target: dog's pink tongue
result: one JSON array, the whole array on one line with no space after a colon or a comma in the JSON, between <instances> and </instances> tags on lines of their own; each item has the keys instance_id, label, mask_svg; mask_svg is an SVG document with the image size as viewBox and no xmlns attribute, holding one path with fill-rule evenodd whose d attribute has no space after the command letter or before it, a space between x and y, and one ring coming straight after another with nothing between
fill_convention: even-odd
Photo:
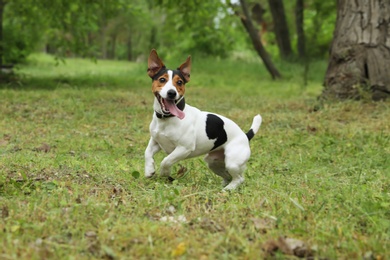
<instances>
[{"instance_id":1,"label":"dog's pink tongue","mask_svg":"<svg viewBox=\"0 0 390 260\"><path fill-rule=\"evenodd\" d=\"M179 118L179 119L183 119L185 117L185 113L176 106L175 101L168 100L164 99L164 104L171 114Z\"/></svg>"}]
</instances>

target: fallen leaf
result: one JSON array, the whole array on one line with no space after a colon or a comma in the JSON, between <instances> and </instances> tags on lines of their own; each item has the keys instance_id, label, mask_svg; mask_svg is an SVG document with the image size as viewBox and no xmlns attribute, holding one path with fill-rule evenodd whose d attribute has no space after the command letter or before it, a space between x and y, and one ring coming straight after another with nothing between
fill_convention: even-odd
<instances>
[{"instance_id":1,"label":"fallen leaf","mask_svg":"<svg viewBox=\"0 0 390 260\"><path fill-rule=\"evenodd\" d=\"M377 260L386 259L380 255L373 254L375 253L371 251L367 251L369 252L365 252L362 259L365 260Z\"/></svg>"},{"instance_id":2,"label":"fallen leaf","mask_svg":"<svg viewBox=\"0 0 390 260\"><path fill-rule=\"evenodd\" d=\"M200 227L205 230L209 231L213 233L220 232L224 231L224 228L216 222L214 220L206 218L202 218L200 222Z\"/></svg>"},{"instance_id":3,"label":"fallen leaf","mask_svg":"<svg viewBox=\"0 0 390 260\"><path fill-rule=\"evenodd\" d=\"M170 205L167 209L166 211L169 213L174 214L176 212L176 208L172 205Z\"/></svg>"},{"instance_id":4,"label":"fallen leaf","mask_svg":"<svg viewBox=\"0 0 390 260\"><path fill-rule=\"evenodd\" d=\"M137 171L133 171L132 174L132 176L136 179L138 179L139 178L141 174Z\"/></svg>"},{"instance_id":5,"label":"fallen leaf","mask_svg":"<svg viewBox=\"0 0 390 260\"><path fill-rule=\"evenodd\" d=\"M186 252L186 244L183 242L182 242L178 244L175 249L172 250L172 257L176 257L181 256Z\"/></svg>"},{"instance_id":6,"label":"fallen leaf","mask_svg":"<svg viewBox=\"0 0 390 260\"><path fill-rule=\"evenodd\" d=\"M46 143L43 143L41 146L33 149L35 151L48 153L51 149L51 146Z\"/></svg>"},{"instance_id":7,"label":"fallen leaf","mask_svg":"<svg viewBox=\"0 0 390 260\"><path fill-rule=\"evenodd\" d=\"M184 174L187 172L187 168L181 165L178 166L180 167L179 170L177 172L177 177L181 177L185 175Z\"/></svg>"},{"instance_id":8,"label":"fallen leaf","mask_svg":"<svg viewBox=\"0 0 390 260\"><path fill-rule=\"evenodd\" d=\"M256 230L261 232L262 233L267 233L267 231L275 226L275 221L271 219L267 218L268 219L260 218L251 218L250 220L252 221Z\"/></svg>"},{"instance_id":9,"label":"fallen leaf","mask_svg":"<svg viewBox=\"0 0 390 260\"><path fill-rule=\"evenodd\" d=\"M277 251L284 253L282 254L293 255L293 252L285 242L283 237L279 237L279 239L277 240L270 240L266 242L263 246L263 250L267 253L271 255L275 255L273 254Z\"/></svg>"},{"instance_id":10,"label":"fallen leaf","mask_svg":"<svg viewBox=\"0 0 390 260\"><path fill-rule=\"evenodd\" d=\"M76 199L75 198L75 202L78 204L81 204L82 202L80 195L78 195Z\"/></svg>"},{"instance_id":11,"label":"fallen leaf","mask_svg":"<svg viewBox=\"0 0 390 260\"><path fill-rule=\"evenodd\" d=\"M1 216L3 219L8 217L9 215L9 210L7 205L4 205L1 210Z\"/></svg>"},{"instance_id":12,"label":"fallen leaf","mask_svg":"<svg viewBox=\"0 0 390 260\"><path fill-rule=\"evenodd\" d=\"M296 256L301 258L313 256L313 251L302 241L297 239L284 237L280 237L276 240L270 240L265 243L262 248L266 253L272 256L274 255L276 251L280 251L282 253L286 255L291 255Z\"/></svg>"},{"instance_id":13,"label":"fallen leaf","mask_svg":"<svg viewBox=\"0 0 390 260\"><path fill-rule=\"evenodd\" d=\"M11 152L17 152L22 150L22 148L20 148L20 147L16 145L17 146L14 146L11 150Z\"/></svg>"},{"instance_id":14,"label":"fallen leaf","mask_svg":"<svg viewBox=\"0 0 390 260\"><path fill-rule=\"evenodd\" d=\"M161 222L165 222L180 223L186 223L187 221L186 217L184 215L181 215L177 216L164 216L159 219Z\"/></svg>"},{"instance_id":15,"label":"fallen leaf","mask_svg":"<svg viewBox=\"0 0 390 260\"><path fill-rule=\"evenodd\" d=\"M88 243L87 248L89 252L95 256L96 256L100 255L101 249L101 245L99 241L97 240L92 240L92 241Z\"/></svg>"},{"instance_id":16,"label":"fallen leaf","mask_svg":"<svg viewBox=\"0 0 390 260\"><path fill-rule=\"evenodd\" d=\"M312 255L311 251L303 241L297 239L291 238L285 238L284 241L288 247L292 250L294 255L298 257L305 257L310 256Z\"/></svg>"},{"instance_id":17,"label":"fallen leaf","mask_svg":"<svg viewBox=\"0 0 390 260\"><path fill-rule=\"evenodd\" d=\"M317 132L317 128L315 127L309 126L308 124L307 129L307 131L313 133Z\"/></svg>"},{"instance_id":18,"label":"fallen leaf","mask_svg":"<svg viewBox=\"0 0 390 260\"><path fill-rule=\"evenodd\" d=\"M98 237L97 236L96 232L92 231L88 231L84 233L85 237L92 238Z\"/></svg>"}]
</instances>

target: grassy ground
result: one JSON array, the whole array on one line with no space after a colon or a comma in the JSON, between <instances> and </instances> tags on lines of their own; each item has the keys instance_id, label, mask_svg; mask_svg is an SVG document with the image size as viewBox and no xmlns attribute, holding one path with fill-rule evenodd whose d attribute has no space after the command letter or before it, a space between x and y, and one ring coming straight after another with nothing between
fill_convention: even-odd
<instances>
[{"instance_id":1,"label":"grassy ground","mask_svg":"<svg viewBox=\"0 0 390 260\"><path fill-rule=\"evenodd\" d=\"M143 153L149 138L148 127L153 112L150 80L145 73L146 65L124 62L100 61L96 64L86 60L73 59L56 67L50 57L39 55L31 57L29 64L20 68L21 80L0 87L0 259L86 259L97 258L120 259L256 259L270 257L285 259L307 254L323 259L385 259L390 253L390 170L389 103L374 103L367 101L319 104L315 98L320 92L325 62L311 63L307 86L303 85L302 66L287 65L280 67L286 78L273 82L259 64L232 61L194 60L192 80L187 86L186 101L192 105L228 116L247 131L255 114L260 113L264 120L258 135L251 141L252 153L246 174L246 181L236 192L222 193L220 180L208 171L201 158L184 161L175 167L173 175L177 180L170 184L160 179L144 179L143 174ZM173 67L185 60L166 62ZM158 154L157 161L163 159L163 154Z\"/></svg>"}]
</instances>

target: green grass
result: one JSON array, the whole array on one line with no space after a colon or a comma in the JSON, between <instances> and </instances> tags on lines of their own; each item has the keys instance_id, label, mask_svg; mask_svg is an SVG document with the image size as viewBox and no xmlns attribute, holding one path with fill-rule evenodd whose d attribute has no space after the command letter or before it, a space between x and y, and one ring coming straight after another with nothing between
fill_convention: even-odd
<instances>
[{"instance_id":1,"label":"green grass","mask_svg":"<svg viewBox=\"0 0 390 260\"><path fill-rule=\"evenodd\" d=\"M34 55L28 64L20 67L18 81L0 86L0 225L0 259L85 259L98 258L121 259L258 259L270 256L263 246L283 236L300 240L310 247L317 258L360 259L365 256L384 260L390 253L390 168L389 103L373 103L368 101L335 103L318 103L315 98L320 94L322 79L326 66L325 62L311 63L307 86L303 86L303 69L298 65L280 65L284 80L272 81L260 64L255 62L199 60L194 57L192 80L187 86L186 99L191 105L231 117L244 129L248 129L255 114L261 113L263 124L258 134L251 142L252 156L248 164L245 183L235 192L221 193L221 181L208 170L201 158L180 162L172 174L178 179L170 185L161 179L144 179L143 174L143 154L149 138L148 127L153 112L150 80L146 74L146 64L114 61L92 61L70 58L65 63L55 67L51 56ZM160 218L185 216L186 223L163 222ZM276 251L274 258L295 258ZM185 60L166 62L171 68ZM161 153L156 156L158 162L165 156Z\"/></svg>"}]
</instances>

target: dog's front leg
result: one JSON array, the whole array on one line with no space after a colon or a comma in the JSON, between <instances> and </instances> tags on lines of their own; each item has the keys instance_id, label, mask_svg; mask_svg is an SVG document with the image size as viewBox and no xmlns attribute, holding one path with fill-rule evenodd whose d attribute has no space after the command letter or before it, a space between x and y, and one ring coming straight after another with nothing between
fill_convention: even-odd
<instances>
[{"instance_id":1,"label":"dog's front leg","mask_svg":"<svg viewBox=\"0 0 390 260\"><path fill-rule=\"evenodd\" d=\"M151 137L149 141L148 145L145 151L145 177L148 177L146 178L152 177L155 173L155 165L153 156L161 149L158 143Z\"/></svg>"},{"instance_id":2,"label":"dog's front leg","mask_svg":"<svg viewBox=\"0 0 390 260\"><path fill-rule=\"evenodd\" d=\"M162 160L161 164L160 175L163 177L169 177L171 168L171 166L175 163L188 157L192 151L192 150L182 146L178 146L166 157Z\"/></svg>"}]
</instances>

